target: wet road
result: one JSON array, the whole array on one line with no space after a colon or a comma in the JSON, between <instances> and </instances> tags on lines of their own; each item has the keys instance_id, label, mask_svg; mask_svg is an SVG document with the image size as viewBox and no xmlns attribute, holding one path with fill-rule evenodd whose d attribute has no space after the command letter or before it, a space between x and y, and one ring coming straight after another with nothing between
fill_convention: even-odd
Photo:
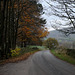
<instances>
[{"instance_id":1,"label":"wet road","mask_svg":"<svg viewBox=\"0 0 75 75\"><path fill-rule=\"evenodd\" d=\"M5 65L1 66L0 67L0 75L75 75L75 66L65 62L61 60L56 58L56 57L51 54L49 50L45 50L47 51L40 51L36 53L35 54L30 56L27 60L16 63L9 63Z\"/></svg>"}]
</instances>

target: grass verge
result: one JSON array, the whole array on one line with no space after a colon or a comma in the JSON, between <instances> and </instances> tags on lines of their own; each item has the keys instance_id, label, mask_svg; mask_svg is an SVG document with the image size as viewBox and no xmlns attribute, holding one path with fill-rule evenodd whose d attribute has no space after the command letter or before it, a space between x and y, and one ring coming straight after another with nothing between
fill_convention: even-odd
<instances>
[{"instance_id":1,"label":"grass verge","mask_svg":"<svg viewBox=\"0 0 75 75\"><path fill-rule=\"evenodd\" d=\"M44 50L48 49L44 46L39 46L31 45L27 47L31 48L35 48L36 47L40 50Z\"/></svg>"},{"instance_id":2,"label":"grass verge","mask_svg":"<svg viewBox=\"0 0 75 75\"><path fill-rule=\"evenodd\" d=\"M54 54L57 58L61 58L60 59L72 64L75 65L75 59L65 54L59 54L54 51L56 50L51 50L52 54Z\"/></svg>"},{"instance_id":3,"label":"grass verge","mask_svg":"<svg viewBox=\"0 0 75 75\"><path fill-rule=\"evenodd\" d=\"M27 51L27 50L31 48L27 48L25 52L24 51L23 49L22 55L21 53L19 56L9 58L9 59L2 60L0 61L0 65L3 65L7 63L13 63L27 59L28 57L36 52L41 51L39 49L33 50L29 51L31 50Z\"/></svg>"}]
</instances>

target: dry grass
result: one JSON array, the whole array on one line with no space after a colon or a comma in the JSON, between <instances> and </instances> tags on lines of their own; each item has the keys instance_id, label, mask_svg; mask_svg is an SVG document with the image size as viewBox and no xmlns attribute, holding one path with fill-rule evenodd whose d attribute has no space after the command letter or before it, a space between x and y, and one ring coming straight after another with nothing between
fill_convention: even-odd
<instances>
[{"instance_id":1,"label":"dry grass","mask_svg":"<svg viewBox=\"0 0 75 75\"><path fill-rule=\"evenodd\" d=\"M14 63L19 61L26 60L28 57L38 51L33 51L35 52L29 52L22 55L18 57L10 58L11 59L2 60L0 63L0 65L3 65L7 63Z\"/></svg>"}]
</instances>

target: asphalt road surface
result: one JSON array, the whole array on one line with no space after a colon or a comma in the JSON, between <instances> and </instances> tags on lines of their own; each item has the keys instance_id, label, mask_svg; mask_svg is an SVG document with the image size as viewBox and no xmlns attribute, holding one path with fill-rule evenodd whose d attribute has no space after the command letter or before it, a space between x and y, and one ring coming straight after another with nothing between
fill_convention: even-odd
<instances>
[{"instance_id":1,"label":"asphalt road surface","mask_svg":"<svg viewBox=\"0 0 75 75\"><path fill-rule=\"evenodd\" d=\"M0 75L75 75L75 66L61 60L56 58L56 57L51 54L49 50L45 50L47 51L40 51L36 53L33 55L32 55L26 60L15 63L9 63L2 66L0 66Z\"/></svg>"}]
</instances>

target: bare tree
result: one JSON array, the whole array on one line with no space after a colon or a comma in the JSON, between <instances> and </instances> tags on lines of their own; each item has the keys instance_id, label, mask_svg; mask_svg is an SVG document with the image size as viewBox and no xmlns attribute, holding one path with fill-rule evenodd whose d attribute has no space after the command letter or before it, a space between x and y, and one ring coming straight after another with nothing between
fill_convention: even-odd
<instances>
[{"instance_id":1,"label":"bare tree","mask_svg":"<svg viewBox=\"0 0 75 75\"><path fill-rule=\"evenodd\" d=\"M61 31L67 34L75 34L75 0L50 0L53 1L51 2L52 3L48 2L45 0L50 5L50 7L52 10L53 11L53 15L57 16L63 19L64 21L68 21L68 23L66 23L65 25L64 24L56 24L56 25L53 24L52 27L54 27L56 29L60 31ZM58 28L58 25L61 27L66 27L66 28ZM53 3L52 2L53 2Z\"/></svg>"}]
</instances>

